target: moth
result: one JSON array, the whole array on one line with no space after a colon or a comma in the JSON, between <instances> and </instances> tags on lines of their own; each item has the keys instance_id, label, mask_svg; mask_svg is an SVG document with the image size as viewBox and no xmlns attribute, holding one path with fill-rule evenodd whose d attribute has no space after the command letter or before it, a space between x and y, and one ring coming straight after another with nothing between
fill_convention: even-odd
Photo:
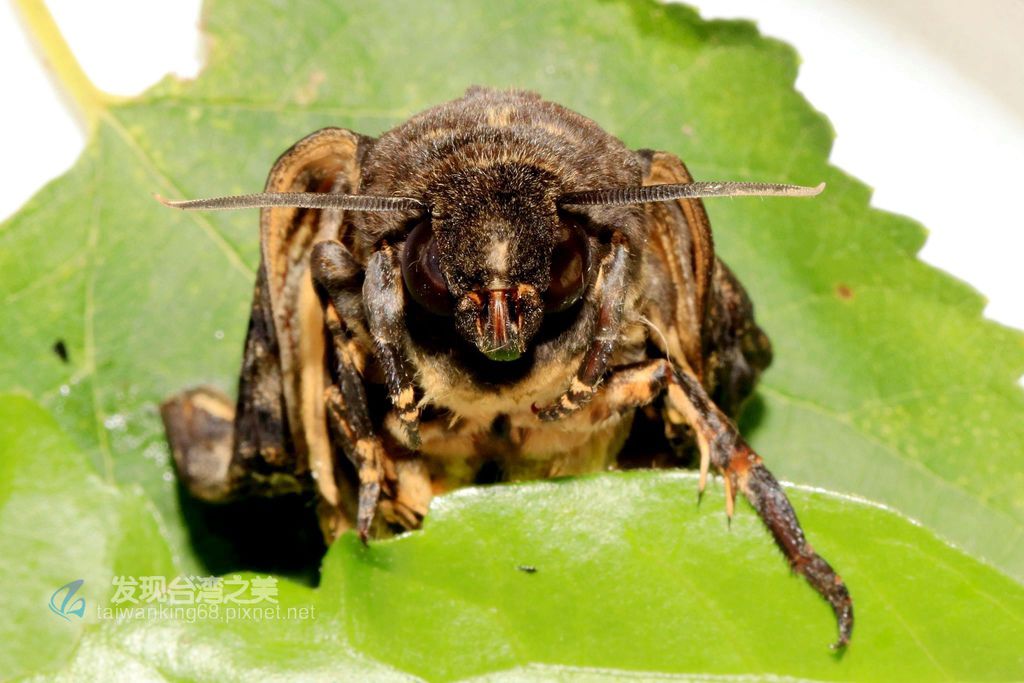
<instances>
[{"instance_id":1,"label":"moth","mask_svg":"<svg viewBox=\"0 0 1024 683\"><path fill-rule=\"evenodd\" d=\"M261 254L236 403L208 386L188 390L165 401L161 411L179 478L192 495L210 502L305 491L313 493L326 542L353 527L363 540L419 526L434 495L473 483L522 480L588 473L619 466L630 456L621 449L632 430L662 431L679 464L696 448L702 492L711 467L721 474L730 518L737 492L744 493L793 567L831 604L838 622L838 647L850 641L853 606L845 583L807 541L785 492L732 422L771 357L770 341L754 321L752 304L738 280L716 255L702 196L812 196L823 189L764 183L695 182L677 156L662 151L633 151L590 119L530 92L471 88L462 98L428 109L375 139L340 128L324 128L297 142L274 163L263 193L163 203L182 209L214 210L260 207Z\"/></svg>"}]
</instances>

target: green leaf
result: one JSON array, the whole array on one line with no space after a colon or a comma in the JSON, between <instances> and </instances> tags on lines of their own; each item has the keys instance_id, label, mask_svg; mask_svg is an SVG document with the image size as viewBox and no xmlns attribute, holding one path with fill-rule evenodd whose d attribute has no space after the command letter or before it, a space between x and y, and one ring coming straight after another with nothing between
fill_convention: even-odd
<instances>
[{"instance_id":1,"label":"green leaf","mask_svg":"<svg viewBox=\"0 0 1024 683\"><path fill-rule=\"evenodd\" d=\"M83 620L63 620L47 608L52 595L59 587L83 578L91 599L107 597L113 574L176 574L175 565L163 539L149 500L133 484L117 488L104 484L49 414L25 397L0 395L0 567L6 588L0 594L0 613L5 617L0 627L0 673L9 674L48 668L67 659L83 630ZM95 621L86 616L84 623Z\"/></svg>"},{"instance_id":2,"label":"green leaf","mask_svg":"<svg viewBox=\"0 0 1024 683\"><path fill-rule=\"evenodd\" d=\"M1024 368L1024 335L980 319L982 300L964 285L914 259L925 232L907 219L868 209L869 189L827 164L832 130L793 89L797 55L743 22L703 22L690 9L635 0L594 3L344 2L268 3L213 0L205 10L210 64L196 81L167 80L139 98L115 102L88 85L34 1L20 0L55 68L92 127L90 143L74 169L45 188L0 230L0 389L31 398L5 400L0 445L0 564L9 619L0 648L0 670L11 675L61 667L81 636L67 675L98 678L122 666L142 677L220 680L258 674L391 675L395 668L431 678L451 678L524 667L528 677L594 677L562 666L828 678L1016 678L1022 668L1021 586L983 564L1024 579L1024 470L1024 395L1015 383ZM254 214L181 214L158 206L149 195L198 196L258 190L275 156L307 132L329 124L375 135L422 108L455 97L472 83L530 88L596 119L630 145L676 151L697 177L830 184L815 201L708 201L718 247L752 294L777 356L742 423L753 444L780 477L885 502L971 553L969 558L891 513L835 496L795 492L794 501L813 542L842 571L854 594L859 621L852 651L835 661L822 649L832 629L827 609L804 584L792 579L753 518L741 515L729 534L712 504L696 514L688 480L667 476L634 476L498 489L441 500L426 532L361 551L348 537L331 550L320 589L282 583L282 602L320 605L324 618L291 626L216 621L68 625L45 608L52 591L77 577L107 589L91 599L105 601L113 574L267 571L233 545L237 536L280 537L249 516L211 531L208 516L176 492L156 405L166 395L199 382L234 388L258 251ZM202 642L197 660L179 661L174 649ZM537 564L532 576L500 562ZM66 363L51 350L59 339L70 352Z\"/></svg>"},{"instance_id":3,"label":"green leaf","mask_svg":"<svg viewBox=\"0 0 1024 683\"><path fill-rule=\"evenodd\" d=\"M364 548L352 534L344 535L328 554L319 590L282 580L272 617L229 619L226 602L216 617L102 618L93 606L112 605L109 574L127 573L107 548L123 541L126 522L135 530L153 526L149 512L102 484L83 466L46 412L23 398L0 398L0 417L25 427L3 455L8 468L0 516L6 572L16 558L32 558L36 565L19 582L25 593L0 607L45 647L26 652L13 644L32 642L13 628L0 643L0 662L7 673L56 668L47 678L102 681L115 671L130 679L221 681L258 678L392 680L408 675L428 680L453 680L495 673L511 678L624 677L630 670L725 676L755 673L828 680L1014 679L1024 665L1024 586L954 549L892 511L837 495L800 489L790 491L819 549L845 568L846 580L855 587L859 620L855 643L841 659L825 647L834 623L829 607L786 569L755 514L744 505L727 530L717 486L699 509L693 502L697 478L691 474L637 473L465 490L437 500L423 531ZM82 590L90 606L86 627L58 619L44 606L49 593L67 581L69 567L87 578ZM174 573L166 558L145 564L137 557L127 564L139 575ZM134 534L139 547L156 550L164 546L159 534ZM62 500L64 514L40 515L32 506ZM307 610L306 617L287 618L289 608Z\"/></svg>"},{"instance_id":4,"label":"green leaf","mask_svg":"<svg viewBox=\"0 0 1024 683\"><path fill-rule=\"evenodd\" d=\"M855 644L841 661L830 655L821 638L834 623L830 608L787 571L753 511L744 509L727 530L719 490L699 508L694 504L695 475L633 473L510 487L469 490L444 498L433 509L425 531L364 551L350 535L329 553L324 572L324 599L340 592L352 642L365 653L431 680L447 680L535 663L549 665L704 674L778 673L799 678L921 680L986 676L1013 678L1024 664L1024 588L1010 579L975 562L890 511L830 494L798 490L791 494L820 551L843 567L846 581L860 588L856 596L860 621Z\"/></svg>"}]
</instances>

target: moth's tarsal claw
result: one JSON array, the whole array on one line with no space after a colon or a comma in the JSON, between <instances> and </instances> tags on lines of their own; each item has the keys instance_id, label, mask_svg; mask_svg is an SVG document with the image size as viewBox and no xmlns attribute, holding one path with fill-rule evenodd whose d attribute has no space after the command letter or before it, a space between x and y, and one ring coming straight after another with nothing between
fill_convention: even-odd
<instances>
[{"instance_id":1,"label":"moth's tarsal claw","mask_svg":"<svg viewBox=\"0 0 1024 683\"><path fill-rule=\"evenodd\" d=\"M825 569L826 579L830 573L833 591L825 596L832 606L836 617L839 634L838 640L830 646L839 658L844 654L852 636L853 624L853 613L852 600L844 583L840 577L832 571L831 567L822 559Z\"/></svg>"},{"instance_id":2,"label":"moth's tarsal claw","mask_svg":"<svg viewBox=\"0 0 1024 683\"><path fill-rule=\"evenodd\" d=\"M730 472L725 472L723 478L725 493L725 497L726 513L729 525L731 526L731 520L734 515L735 501L735 488Z\"/></svg>"},{"instance_id":3,"label":"moth's tarsal claw","mask_svg":"<svg viewBox=\"0 0 1024 683\"><path fill-rule=\"evenodd\" d=\"M707 479L710 467L710 449L702 444L700 448L699 482L698 486L699 492L702 495L706 487Z\"/></svg>"},{"instance_id":4,"label":"moth's tarsal claw","mask_svg":"<svg viewBox=\"0 0 1024 683\"><path fill-rule=\"evenodd\" d=\"M361 482L359 489L359 497L357 515L357 532L361 541L364 545L368 544L369 537L381 491L380 483L376 481Z\"/></svg>"},{"instance_id":5,"label":"moth's tarsal claw","mask_svg":"<svg viewBox=\"0 0 1024 683\"><path fill-rule=\"evenodd\" d=\"M802 576L832 607L837 623L839 638L833 648L839 651L848 644L852 635L854 620L852 599L845 583L826 560L807 542L793 509L779 483L761 462L755 453L747 448L736 460L737 481L796 572Z\"/></svg>"},{"instance_id":6,"label":"moth's tarsal claw","mask_svg":"<svg viewBox=\"0 0 1024 683\"><path fill-rule=\"evenodd\" d=\"M366 543L370 533L381 496L382 484L386 475L386 468L385 457L379 441L375 438L366 438L356 442L357 459L360 463L359 470L359 492L357 512L357 531L361 540Z\"/></svg>"}]
</instances>

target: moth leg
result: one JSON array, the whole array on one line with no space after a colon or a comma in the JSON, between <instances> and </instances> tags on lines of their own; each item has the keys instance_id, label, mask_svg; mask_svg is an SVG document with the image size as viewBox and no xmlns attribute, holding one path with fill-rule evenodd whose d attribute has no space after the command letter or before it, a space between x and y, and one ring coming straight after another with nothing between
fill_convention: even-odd
<instances>
[{"instance_id":1,"label":"moth leg","mask_svg":"<svg viewBox=\"0 0 1024 683\"><path fill-rule=\"evenodd\" d=\"M389 523L408 529L419 529L428 510L429 504L434 495L432 479L425 463L419 458L404 458L393 461L385 459L385 463L393 468L393 473L389 471L388 478L395 481L394 495L383 499L379 502L379 511L382 518Z\"/></svg>"},{"instance_id":2,"label":"moth leg","mask_svg":"<svg viewBox=\"0 0 1024 683\"><path fill-rule=\"evenodd\" d=\"M346 392L331 384L325 391L325 399L329 420L334 431L342 441L343 450L356 467L359 480L359 489L357 511L357 530L361 540L366 543L373 522L384 478L384 451L379 439L368 428L368 416L358 407L360 400L358 393L349 395L350 400L346 400L346 394L352 390L351 383L343 380L341 383ZM339 361L340 367L345 361Z\"/></svg>"},{"instance_id":3,"label":"moth leg","mask_svg":"<svg viewBox=\"0 0 1024 683\"><path fill-rule=\"evenodd\" d=\"M818 555L807 541L793 508L779 483L763 464L762 460L741 437L732 421L713 403L700 383L688 368L673 368L667 391L667 401L671 408L679 413L695 432L702 459L701 488L704 483L707 465L713 465L723 475L726 491L727 514L731 517L737 489L742 492L752 505L795 571L803 576L831 605L838 621L839 639L834 647L841 648L849 642L853 625L852 601L846 585L825 559Z\"/></svg>"},{"instance_id":4,"label":"moth leg","mask_svg":"<svg viewBox=\"0 0 1024 683\"><path fill-rule=\"evenodd\" d=\"M733 423L710 399L699 381L686 369L676 369L667 359L657 359L617 369L608 379L599 397L609 414L647 405L667 387L668 415L674 415L686 421L696 433L703 463L712 464L722 473L726 488L727 514L732 517L736 490L743 492L767 527L795 571L801 574L832 606L838 622L839 638L836 647L843 647L849 642L853 624L852 602L845 584L824 558L816 553L806 539L793 508L779 483L763 464L762 460L744 441ZM707 464L702 464L701 489L705 481Z\"/></svg>"},{"instance_id":5,"label":"moth leg","mask_svg":"<svg viewBox=\"0 0 1024 683\"><path fill-rule=\"evenodd\" d=\"M368 260L362 293L369 329L377 350L377 358L383 368L390 398L405 432L411 448L418 448L420 441L418 432L419 408L416 398L411 365L402 349L402 342L404 326L405 295L400 262L396 251L385 242Z\"/></svg>"},{"instance_id":6,"label":"moth leg","mask_svg":"<svg viewBox=\"0 0 1024 683\"><path fill-rule=\"evenodd\" d=\"M325 321L331 336L337 361L338 386L328 387L325 396L329 418L344 450L359 472L360 488L357 523L360 535L365 540L373 524L375 510L388 522L408 529L417 528L422 522L433 494L430 476L422 462L416 458L392 459L373 428L369 415L362 377L363 354L343 320L357 320L363 304L362 268L337 241L326 241L315 245L311 259L313 276L323 298ZM419 412L414 403L411 407L414 419L410 430L410 406L398 401L388 418L397 420L407 438L403 446L413 450L418 442L418 431L415 427ZM412 395L411 373L406 372L407 394ZM378 358L386 368L386 361Z\"/></svg>"},{"instance_id":7,"label":"moth leg","mask_svg":"<svg viewBox=\"0 0 1024 683\"><path fill-rule=\"evenodd\" d=\"M600 265L595 284L597 299L597 320L592 345L588 350L568 390L549 405L535 409L540 420L551 421L561 419L578 410L590 402L608 368L608 364L618 338L626 293L626 278L629 254L625 239L617 232L612 239L612 247Z\"/></svg>"},{"instance_id":8,"label":"moth leg","mask_svg":"<svg viewBox=\"0 0 1024 683\"><path fill-rule=\"evenodd\" d=\"M665 359L660 358L615 368L609 376L595 399L595 408L599 406L604 409L597 414L601 417L605 417L631 409L649 405L666 389L671 379L673 369L671 363Z\"/></svg>"},{"instance_id":9,"label":"moth leg","mask_svg":"<svg viewBox=\"0 0 1024 683\"><path fill-rule=\"evenodd\" d=\"M366 543L372 525L386 475L386 456L380 439L374 432L361 372L363 358L354 339L340 317L338 309L344 310L351 304L352 282L357 279L360 268L342 244L335 241L326 241L316 244L311 255L311 273L321 299L325 322L332 343L337 383L326 387L324 398L330 425L340 441L346 455L356 468L359 481L359 489L356 518L358 535Z\"/></svg>"},{"instance_id":10,"label":"moth leg","mask_svg":"<svg viewBox=\"0 0 1024 683\"><path fill-rule=\"evenodd\" d=\"M359 478L359 497L357 511L357 529L361 539L365 542L373 525L375 512L379 511L384 521L409 529L419 528L426 514L433 494L429 472L419 458L394 460L390 458L381 440L373 431L365 405L365 395L360 375L356 372L343 371L339 368L339 385L331 385L325 391L326 410L333 429L341 441L343 449L356 467ZM345 339L343 328L338 324L332 310L327 322L335 340ZM338 362L354 369L356 365L350 357ZM335 341L335 350L341 359L345 353Z\"/></svg>"}]
</instances>

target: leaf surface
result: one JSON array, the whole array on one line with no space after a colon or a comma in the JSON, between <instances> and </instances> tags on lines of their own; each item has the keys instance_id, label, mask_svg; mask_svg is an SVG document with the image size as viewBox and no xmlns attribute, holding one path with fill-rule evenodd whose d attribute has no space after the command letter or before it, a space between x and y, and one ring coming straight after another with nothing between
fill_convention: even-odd
<instances>
[{"instance_id":1,"label":"leaf surface","mask_svg":"<svg viewBox=\"0 0 1024 683\"><path fill-rule=\"evenodd\" d=\"M14 391L0 444L0 522L6 523L0 571L17 590L7 611L25 615L30 628L6 634L0 669L18 674L59 667L81 635L69 672L122 660L158 678L242 677L247 672L341 671L351 665L386 677L398 669L433 679L475 675L589 677L565 665L708 674L751 673L817 678L1013 678L1022 636L1019 582L1024 576L1024 396L1015 382L1024 367L1024 336L981 319L982 299L965 285L915 260L925 232L911 220L869 209L869 188L827 164L833 131L793 88L797 55L744 22L703 22L689 8L629 0L594 3L342 2L271 3L212 0L204 12L210 63L196 81L166 80L138 99L89 102L95 118L89 146L73 169L44 189L0 229L0 391ZM643 475L500 489L443 500L426 532L363 552L345 540L330 552L320 589L288 584L289 600L322 606L324 620L276 630L240 623L94 625L69 634L44 605L55 588L76 578L108 586L110 573L205 573L261 568L233 544L241 526L258 539L282 537L244 516L220 527L176 490L156 406L168 394L201 382L234 390L258 252L254 213L186 214L165 210L150 195L204 196L257 190L275 156L313 129L334 124L374 136L424 107L458 96L469 84L526 87L590 116L633 146L679 153L697 178L830 184L815 200L708 200L718 249L749 290L777 354L741 426L780 478L878 500L965 549L970 559L892 513L830 495L797 493L794 501L814 543L841 571L854 592L859 620L854 649L840 662L823 653L832 626L826 608L784 565L749 515L726 534L712 504L696 514L685 478ZM175 664L168 644L190 642L208 638L212 663ZM980 644L965 625L974 618L1002 635ZM545 563L531 576L503 563ZM314 643L308 662L292 651L298 642ZM69 350L67 363L52 351L58 340ZM439 619L456 639L430 630Z\"/></svg>"},{"instance_id":2,"label":"leaf surface","mask_svg":"<svg viewBox=\"0 0 1024 683\"><path fill-rule=\"evenodd\" d=\"M699 508L694 503L694 474L643 472L467 490L437 499L424 530L366 548L347 534L327 553L321 587L315 589L282 579L273 600L255 604L264 616L245 614L238 603L181 602L181 609L208 609L204 617L174 612L170 599L129 603L113 597L111 576L174 576L177 571L151 508L142 497L103 484L45 410L23 397L0 397L0 424L17 424L19 432L0 452L7 469L0 491L0 549L5 575L17 581L20 591L4 595L0 607L12 617L0 645L0 663L7 672L51 671L45 677L104 681L115 672L125 678L179 681L325 678L454 680L494 674L502 678L627 677L642 671L697 675L777 674L819 680L1013 679L1024 664L1024 586L949 546L890 510L833 494L797 489L790 492L820 550L845 568L845 579L857 589L857 641L841 659L829 653L826 645L834 623L829 607L788 571L753 512L744 505L727 530L717 486ZM84 621L63 621L46 609L46 600L74 569L88 607ZM96 607L160 609L152 616L115 619ZM63 502L60 511L38 509L56 500Z\"/></svg>"}]
</instances>

